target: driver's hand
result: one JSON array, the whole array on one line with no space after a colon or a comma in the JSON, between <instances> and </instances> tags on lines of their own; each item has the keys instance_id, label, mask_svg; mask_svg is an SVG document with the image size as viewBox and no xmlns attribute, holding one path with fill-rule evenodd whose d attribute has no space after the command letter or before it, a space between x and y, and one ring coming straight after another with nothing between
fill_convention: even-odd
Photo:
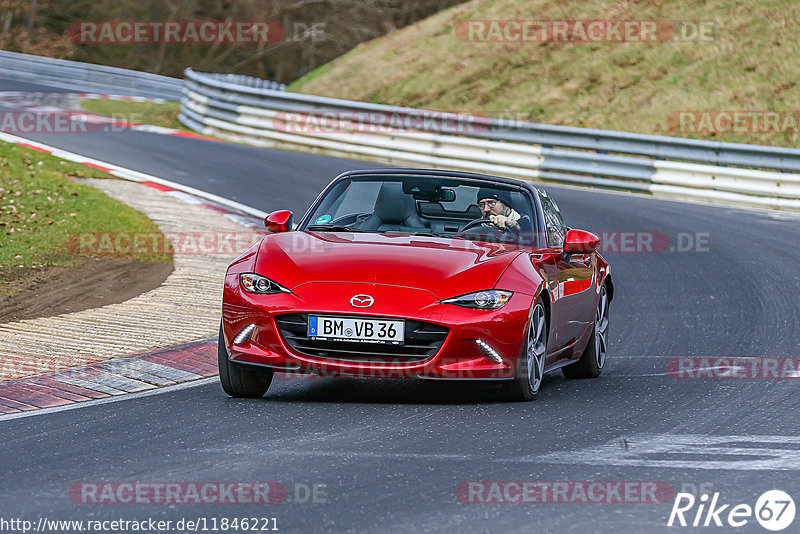
<instances>
[{"instance_id":1,"label":"driver's hand","mask_svg":"<svg viewBox=\"0 0 800 534\"><path fill-rule=\"evenodd\" d=\"M504 215L489 215L489 219L493 225L499 228L505 228L508 218Z\"/></svg>"}]
</instances>

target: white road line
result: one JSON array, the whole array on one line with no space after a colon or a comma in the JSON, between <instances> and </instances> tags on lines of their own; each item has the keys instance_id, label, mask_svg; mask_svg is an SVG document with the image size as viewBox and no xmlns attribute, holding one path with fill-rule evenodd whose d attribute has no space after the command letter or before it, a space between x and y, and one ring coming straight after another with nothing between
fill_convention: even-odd
<instances>
[{"instance_id":1,"label":"white road line","mask_svg":"<svg viewBox=\"0 0 800 534\"><path fill-rule=\"evenodd\" d=\"M50 408L45 408L24 412L0 415L0 422L9 420L49 414L104 404L151 396L186 389L203 385L218 381L218 376L213 376L197 380L160 388L153 389L132 393L128 393L116 396L87 401L76 402L72 404Z\"/></svg>"},{"instance_id":2,"label":"white road line","mask_svg":"<svg viewBox=\"0 0 800 534\"><path fill-rule=\"evenodd\" d=\"M261 218L266 217L267 213L263 211L232 200L191 187L137 171L61 149L56 147L9 134L0 131L0 139L16 144L22 143L42 149L57 157L79 163L88 163L111 169L110 174L130 181L141 182L145 181L160 184L182 192L191 194L230 208Z\"/></svg>"},{"instance_id":3,"label":"white road line","mask_svg":"<svg viewBox=\"0 0 800 534\"><path fill-rule=\"evenodd\" d=\"M572 451L560 451L542 455L529 455L501 461L517 462L522 461L572 465L578 464L597 465L613 465L627 467L740 470L745 471L763 470L800 471L800 437L772 435L740 435L722 436L687 434L641 434L617 439L596 446Z\"/></svg>"},{"instance_id":4,"label":"white road line","mask_svg":"<svg viewBox=\"0 0 800 534\"><path fill-rule=\"evenodd\" d=\"M358 458L395 459L443 460L472 460L488 458L487 455L466 454L426 453L394 453L390 452L384 453L381 452L357 450L351 451L335 451L325 450L303 451L284 449L272 450L268 452L271 455L315 457Z\"/></svg>"}]
</instances>

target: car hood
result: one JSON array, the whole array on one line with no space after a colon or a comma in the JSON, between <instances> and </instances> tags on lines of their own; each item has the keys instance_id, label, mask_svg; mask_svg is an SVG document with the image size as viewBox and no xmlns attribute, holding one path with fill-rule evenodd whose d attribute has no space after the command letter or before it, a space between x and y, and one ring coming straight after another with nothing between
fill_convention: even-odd
<instances>
[{"instance_id":1,"label":"car hood","mask_svg":"<svg viewBox=\"0 0 800 534\"><path fill-rule=\"evenodd\" d=\"M307 282L358 282L410 287L429 291L440 299L494 287L501 274L520 252L519 246L468 241L469 240L418 236L339 232L288 232L266 236L261 242L254 270L292 290Z\"/></svg>"}]
</instances>

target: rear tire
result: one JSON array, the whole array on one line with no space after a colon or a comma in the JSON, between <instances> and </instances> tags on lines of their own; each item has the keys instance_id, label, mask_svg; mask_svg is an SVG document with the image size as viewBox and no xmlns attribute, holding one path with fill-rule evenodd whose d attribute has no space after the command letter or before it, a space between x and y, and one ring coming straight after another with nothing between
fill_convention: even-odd
<instances>
[{"instance_id":1,"label":"rear tire","mask_svg":"<svg viewBox=\"0 0 800 534\"><path fill-rule=\"evenodd\" d=\"M536 398L541 386L544 372L548 330L545 312L542 303L537 303L533 309L520 356L520 362L514 379L504 385L510 399L514 401L530 401Z\"/></svg>"},{"instance_id":2,"label":"rear tire","mask_svg":"<svg viewBox=\"0 0 800 534\"><path fill-rule=\"evenodd\" d=\"M221 323L220 328L218 346L218 362L220 382L225 393L232 397L251 398L260 398L267 392L274 375L274 371L270 369L245 366L229 360Z\"/></svg>"},{"instance_id":3,"label":"rear tire","mask_svg":"<svg viewBox=\"0 0 800 534\"><path fill-rule=\"evenodd\" d=\"M575 363L562 368L563 375L567 378L573 379L596 378L601 374L605 365L607 353L607 338L609 322L609 304L608 293L605 285L601 286L595 322L589 342L580 359Z\"/></svg>"}]
</instances>

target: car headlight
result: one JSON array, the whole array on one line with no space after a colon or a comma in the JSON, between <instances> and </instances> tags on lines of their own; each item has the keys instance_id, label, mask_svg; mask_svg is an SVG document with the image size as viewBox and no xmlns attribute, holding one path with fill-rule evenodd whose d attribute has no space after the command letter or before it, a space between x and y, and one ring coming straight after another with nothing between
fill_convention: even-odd
<instances>
[{"instance_id":1,"label":"car headlight","mask_svg":"<svg viewBox=\"0 0 800 534\"><path fill-rule=\"evenodd\" d=\"M489 309L494 310L502 308L512 296L513 292L500 290L485 290L443 300L442 303L453 304L464 307L479 309Z\"/></svg>"},{"instance_id":2,"label":"car headlight","mask_svg":"<svg viewBox=\"0 0 800 534\"><path fill-rule=\"evenodd\" d=\"M253 273L241 273L240 278L241 285L248 293L265 294L286 293L290 293L290 290L271 280L263 276Z\"/></svg>"}]
</instances>

